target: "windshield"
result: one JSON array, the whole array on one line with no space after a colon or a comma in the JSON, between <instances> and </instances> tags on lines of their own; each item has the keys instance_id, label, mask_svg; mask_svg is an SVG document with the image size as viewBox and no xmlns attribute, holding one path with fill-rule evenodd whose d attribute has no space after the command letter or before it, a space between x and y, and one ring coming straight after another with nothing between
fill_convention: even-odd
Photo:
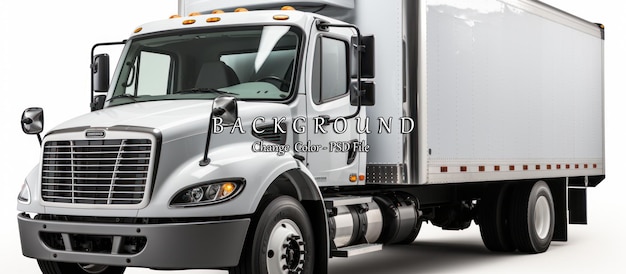
<instances>
[{"instance_id":1,"label":"windshield","mask_svg":"<svg viewBox=\"0 0 626 274\"><path fill-rule=\"evenodd\" d=\"M109 106L139 102L161 100L210 99L226 94L242 100L286 100L294 90L295 73L301 40L300 32L296 28L288 26L260 26L262 27L196 31L192 33L177 33L133 40L121 62L114 88L107 101Z\"/></svg>"}]
</instances>

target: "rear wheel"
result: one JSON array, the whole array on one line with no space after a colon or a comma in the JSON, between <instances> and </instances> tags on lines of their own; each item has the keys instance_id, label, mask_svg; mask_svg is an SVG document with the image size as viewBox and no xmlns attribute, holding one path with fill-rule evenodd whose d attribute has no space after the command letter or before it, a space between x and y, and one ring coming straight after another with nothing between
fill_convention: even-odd
<instances>
[{"instance_id":1,"label":"rear wheel","mask_svg":"<svg viewBox=\"0 0 626 274\"><path fill-rule=\"evenodd\" d=\"M312 226L305 210L299 202L292 197L282 196L273 200L267 205L258 219L255 229L251 230L253 234L248 240L247 248L241 258L239 266L230 270L230 274L290 274L295 273L312 274L314 270L314 243Z\"/></svg>"},{"instance_id":2,"label":"rear wheel","mask_svg":"<svg viewBox=\"0 0 626 274\"><path fill-rule=\"evenodd\" d=\"M43 274L121 274L125 272L125 267L110 266L94 264L90 264L68 263L48 261L42 260L38 260L39 267Z\"/></svg>"},{"instance_id":3,"label":"rear wheel","mask_svg":"<svg viewBox=\"0 0 626 274\"><path fill-rule=\"evenodd\" d=\"M544 181L539 181L533 184L521 184L516 187L513 197L510 211L511 229L511 235L514 243L521 252L530 253L541 253L546 251L549 247L554 233L555 219L554 203L549 186Z\"/></svg>"},{"instance_id":4,"label":"rear wheel","mask_svg":"<svg viewBox=\"0 0 626 274\"><path fill-rule=\"evenodd\" d=\"M491 185L487 188L480 202L479 211L477 218L480 229L481 236L485 247L494 252L510 252L516 250L511 237L509 225L508 210L508 200L509 195L507 186Z\"/></svg>"}]
</instances>

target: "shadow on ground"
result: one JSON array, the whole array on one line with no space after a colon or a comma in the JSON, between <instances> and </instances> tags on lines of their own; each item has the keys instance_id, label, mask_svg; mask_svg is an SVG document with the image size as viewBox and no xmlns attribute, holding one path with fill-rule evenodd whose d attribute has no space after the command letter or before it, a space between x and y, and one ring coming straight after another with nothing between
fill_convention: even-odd
<instances>
[{"instance_id":1,"label":"shadow on ground","mask_svg":"<svg viewBox=\"0 0 626 274\"><path fill-rule=\"evenodd\" d=\"M489 251L479 242L475 241L449 242L427 241L419 240L409 245L389 246L385 246L383 251L362 255L347 259L337 258L331 259L329 269L329 274L351 273L368 274L378 274L382 273L389 274L428 273L438 272L439 273L445 273L447 268L449 270L462 268L469 265L482 264L493 262L501 262L504 260L513 260L525 255L518 253L494 253ZM553 243L553 247L560 245Z\"/></svg>"}]
</instances>

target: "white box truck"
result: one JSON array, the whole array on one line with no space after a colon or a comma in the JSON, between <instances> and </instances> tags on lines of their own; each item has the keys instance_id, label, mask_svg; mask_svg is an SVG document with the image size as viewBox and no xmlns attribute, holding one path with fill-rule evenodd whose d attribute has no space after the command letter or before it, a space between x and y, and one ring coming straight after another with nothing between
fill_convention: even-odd
<instances>
[{"instance_id":1,"label":"white box truck","mask_svg":"<svg viewBox=\"0 0 626 274\"><path fill-rule=\"evenodd\" d=\"M63 123L42 137L43 111L39 108L27 108L21 121L24 133L40 136L41 161L26 178L16 204L23 255L38 260L42 273L123 273L126 267L161 269L226 269L233 273L325 273L330 257L349 257L382 249L384 245L413 243L424 221L447 230L462 230L477 222L486 248L501 252L540 253L548 249L552 241L567 241L567 224L586 224L586 188L597 186L605 177L603 53L604 28L535 0L297 0L180 0L178 16L139 26L128 40L94 46L123 45L124 49L110 82L108 54L92 54L92 112Z\"/></svg>"}]
</instances>

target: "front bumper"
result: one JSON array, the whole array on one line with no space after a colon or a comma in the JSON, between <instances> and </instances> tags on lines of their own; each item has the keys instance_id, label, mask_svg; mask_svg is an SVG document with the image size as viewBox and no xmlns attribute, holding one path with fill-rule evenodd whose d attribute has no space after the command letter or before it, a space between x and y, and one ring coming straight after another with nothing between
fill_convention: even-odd
<instances>
[{"instance_id":1,"label":"front bumper","mask_svg":"<svg viewBox=\"0 0 626 274\"><path fill-rule=\"evenodd\" d=\"M244 219L224 221L156 224L114 224L54 221L33 219L25 214L18 214L18 221L23 255L32 258L51 261L84 263L162 269L213 269L231 267L238 264L251 219ZM138 250L130 251L124 247L131 243L140 242ZM97 242L98 250L92 249L90 242Z\"/></svg>"}]
</instances>

